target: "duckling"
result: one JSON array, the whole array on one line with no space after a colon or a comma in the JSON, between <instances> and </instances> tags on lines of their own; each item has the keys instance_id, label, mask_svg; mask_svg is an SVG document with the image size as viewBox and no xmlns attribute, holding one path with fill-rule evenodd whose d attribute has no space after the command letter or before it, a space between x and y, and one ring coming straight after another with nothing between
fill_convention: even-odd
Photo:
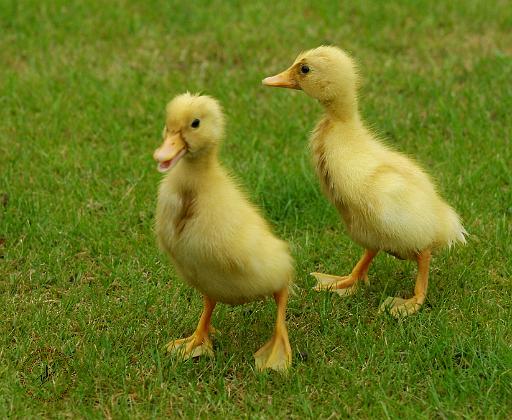
<instances>
[{"instance_id":1,"label":"duckling","mask_svg":"<svg viewBox=\"0 0 512 420\"><path fill-rule=\"evenodd\" d=\"M442 199L429 175L414 161L385 144L366 128L358 111L357 91L358 77L354 60L341 49L333 46L323 46L300 54L289 68L276 76L264 78L263 85L303 90L308 95L318 100L325 109L325 115L319 122L311 135L310 144L314 165L324 193L337 209L345 223L349 236L366 250L348 277L318 273L310 273L317 279L316 290L331 290L343 296L353 294L360 280L368 282L367 273L371 262L380 250L402 259L416 260L418 268L414 296L409 299L390 297L381 304L380 311L387 310L395 317L409 315L418 311L426 298L430 260L434 250L460 242L465 243L465 231L456 212Z\"/></svg>"},{"instance_id":2,"label":"duckling","mask_svg":"<svg viewBox=\"0 0 512 420\"><path fill-rule=\"evenodd\" d=\"M293 261L285 242L275 237L266 221L220 164L218 158L219 147L224 131L224 117L220 104L212 97L185 93L174 98L166 107L166 122L163 132L163 142L153 155L159 171L166 174L159 187L155 229L160 248L169 255L179 275L190 285L202 293L204 300L204 309L194 333L189 337L171 341L166 345L169 352L178 353L185 359L202 355L214 355L209 334L212 330L211 319L216 303L239 304L261 299L273 295L277 306L277 318L272 338L254 354L257 369L285 370L290 366L292 356L285 319L289 288L293 281L294 274Z\"/></svg>"}]
</instances>

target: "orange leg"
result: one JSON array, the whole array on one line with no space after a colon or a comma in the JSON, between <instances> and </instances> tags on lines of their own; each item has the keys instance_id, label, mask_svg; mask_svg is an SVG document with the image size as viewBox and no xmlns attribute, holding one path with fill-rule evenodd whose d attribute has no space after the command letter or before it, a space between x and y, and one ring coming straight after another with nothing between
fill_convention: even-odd
<instances>
[{"instance_id":1,"label":"orange leg","mask_svg":"<svg viewBox=\"0 0 512 420\"><path fill-rule=\"evenodd\" d=\"M211 324L211 319L213 311L216 305L216 302L207 296L204 296L204 309L195 331L191 336L183 339L174 340L169 342L166 347L168 352L177 353L181 355L185 360L191 358L205 354L213 357L213 350L211 341L208 333L213 331Z\"/></svg>"},{"instance_id":2,"label":"orange leg","mask_svg":"<svg viewBox=\"0 0 512 420\"><path fill-rule=\"evenodd\" d=\"M270 340L255 353L256 366L258 370L263 370L267 368L278 370L287 370L291 363L292 352L290 347L285 319L285 315L288 297L288 288L285 288L273 294L277 305L277 316L275 328L273 336Z\"/></svg>"},{"instance_id":3,"label":"orange leg","mask_svg":"<svg viewBox=\"0 0 512 420\"><path fill-rule=\"evenodd\" d=\"M352 295L356 290L358 281L363 280L368 284L368 278L367 273L371 262L378 252L376 251L366 249L364 254L354 268L349 276L338 276L320 273L310 273L317 279L317 283L313 289L319 291L326 290L332 291L344 296Z\"/></svg>"},{"instance_id":4,"label":"orange leg","mask_svg":"<svg viewBox=\"0 0 512 420\"><path fill-rule=\"evenodd\" d=\"M421 307L425 300L428 286L429 269L431 257L431 250L423 250L417 256L417 260L418 270L414 293L413 297L409 299L404 299L396 297L388 297L380 307L380 312L387 310L395 317L398 318L416 313Z\"/></svg>"}]
</instances>

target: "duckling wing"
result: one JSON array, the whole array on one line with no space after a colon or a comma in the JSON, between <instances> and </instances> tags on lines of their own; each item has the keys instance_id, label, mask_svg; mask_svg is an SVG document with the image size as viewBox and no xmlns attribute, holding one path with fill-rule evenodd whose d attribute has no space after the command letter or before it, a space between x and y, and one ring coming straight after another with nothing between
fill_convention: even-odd
<instances>
[{"instance_id":1,"label":"duckling wing","mask_svg":"<svg viewBox=\"0 0 512 420\"><path fill-rule=\"evenodd\" d=\"M258 212L245 198L242 193L235 189L226 187L219 196L199 197L196 204L196 217L185 232L181 241L183 248L179 254L180 263L191 273L186 276L188 282L214 299L228 303L240 303L271 294L285 287L291 279L293 267L287 244L273 235L268 225Z\"/></svg>"},{"instance_id":2,"label":"duckling wing","mask_svg":"<svg viewBox=\"0 0 512 420\"><path fill-rule=\"evenodd\" d=\"M395 156L391 163L384 163L378 166L367 180L366 185L367 196L365 217L359 223L366 223L367 227L360 226L359 231L363 232L364 241L382 249L406 258L421 250L445 245L451 242L450 237L460 235L462 227L458 221L458 216L440 197L428 175L412 162L401 156Z\"/></svg>"}]
</instances>

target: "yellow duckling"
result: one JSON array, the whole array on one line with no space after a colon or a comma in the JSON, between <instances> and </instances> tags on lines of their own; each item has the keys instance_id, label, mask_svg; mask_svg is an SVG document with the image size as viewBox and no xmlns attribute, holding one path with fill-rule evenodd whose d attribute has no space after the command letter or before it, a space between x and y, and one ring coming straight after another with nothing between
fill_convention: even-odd
<instances>
[{"instance_id":1,"label":"yellow duckling","mask_svg":"<svg viewBox=\"0 0 512 420\"><path fill-rule=\"evenodd\" d=\"M204 310L195 331L190 337L169 342L166 350L180 353L185 359L203 354L213 355L212 345L209 337L211 316L217 302L236 304L252 301L273 295L277 304L277 321L272 339L255 353L256 367L261 370L267 368L283 371L289 367L292 355L285 320L289 286L293 279L293 263L287 244L273 235L269 226L255 207L251 204L219 163L218 151L224 130L224 116L220 106L214 98L186 93L175 97L166 107L166 123L163 134L163 143L154 153L154 158L158 163L158 171L167 173L159 188L156 216L156 229L159 245L170 257L181 277L189 284L201 292L204 297Z\"/></svg>"},{"instance_id":2,"label":"yellow duckling","mask_svg":"<svg viewBox=\"0 0 512 420\"><path fill-rule=\"evenodd\" d=\"M413 259L417 261L418 271L414 295L411 299L387 298L380 310L388 308L394 316L406 315L418 311L426 298L430 260L432 250L458 242L465 243L465 231L456 212L441 198L429 176L414 161L385 145L365 127L358 112L357 99L358 76L353 60L341 49L330 46L322 46L299 55L291 67L278 75L264 79L263 85L299 89L320 102L327 112L317 125L311 136L310 145L316 170L324 192L341 214L351 238L366 249L363 256L349 275L343 277L319 273L311 273L318 281L315 290L331 290L343 295L353 294L359 280L367 281L367 274L370 263L381 249L401 259Z\"/></svg>"}]
</instances>

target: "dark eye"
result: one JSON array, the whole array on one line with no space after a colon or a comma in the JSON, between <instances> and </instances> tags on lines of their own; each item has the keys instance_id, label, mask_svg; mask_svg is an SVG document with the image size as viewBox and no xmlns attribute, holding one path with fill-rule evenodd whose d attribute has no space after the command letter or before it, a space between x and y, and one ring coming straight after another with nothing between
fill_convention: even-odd
<instances>
[{"instance_id":1,"label":"dark eye","mask_svg":"<svg viewBox=\"0 0 512 420\"><path fill-rule=\"evenodd\" d=\"M305 74L309 73L310 69L309 66L306 65L302 65L300 69L301 71L301 73Z\"/></svg>"},{"instance_id":2,"label":"dark eye","mask_svg":"<svg viewBox=\"0 0 512 420\"><path fill-rule=\"evenodd\" d=\"M191 127L194 128L198 128L200 124L200 120L198 119L194 119L191 124Z\"/></svg>"}]
</instances>

